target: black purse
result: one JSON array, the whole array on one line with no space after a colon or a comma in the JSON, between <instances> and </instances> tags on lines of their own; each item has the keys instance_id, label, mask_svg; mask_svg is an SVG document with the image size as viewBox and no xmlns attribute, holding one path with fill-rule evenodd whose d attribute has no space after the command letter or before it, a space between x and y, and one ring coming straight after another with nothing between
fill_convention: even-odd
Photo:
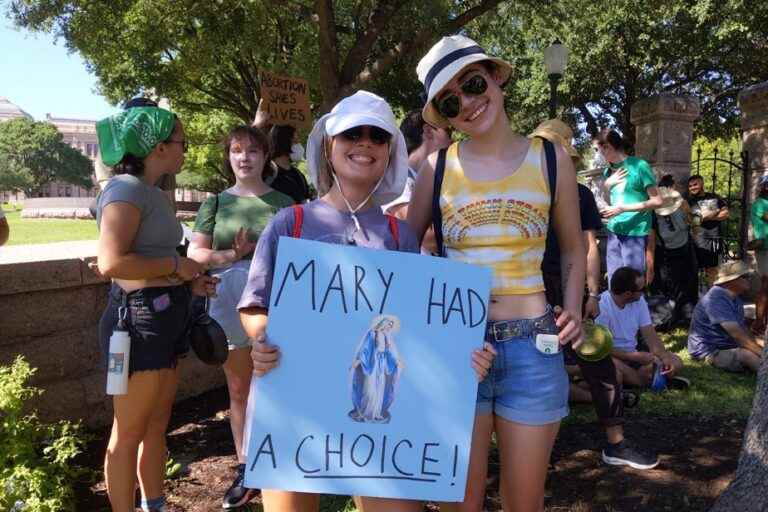
<instances>
[{"instance_id":1,"label":"black purse","mask_svg":"<svg viewBox=\"0 0 768 512\"><path fill-rule=\"evenodd\" d=\"M226 333L217 321L210 317L208 313L209 299L200 297L192 300L192 317L189 335L191 348L202 362L211 365L221 365L226 362L229 350Z\"/></svg>"}]
</instances>

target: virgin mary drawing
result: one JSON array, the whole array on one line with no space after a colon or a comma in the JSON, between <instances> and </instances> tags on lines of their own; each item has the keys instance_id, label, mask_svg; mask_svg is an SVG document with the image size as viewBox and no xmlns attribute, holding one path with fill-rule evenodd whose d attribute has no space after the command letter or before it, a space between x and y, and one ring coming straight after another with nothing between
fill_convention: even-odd
<instances>
[{"instance_id":1,"label":"virgin mary drawing","mask_svg":"<svg viewBox=\"0 0 768 512\"><path fill-rule=\"evenodd\" d=\"M351 395L353 408L348 414L353 421L372 423L388 423L390 419L389 409L393 402L397 383L404 366L400 358L393 336L399 329L399 319L391 315L381 315L374 318L370 329L366 332L356 350L350 371L351 375Z\"/></svg>"}]
</instances>

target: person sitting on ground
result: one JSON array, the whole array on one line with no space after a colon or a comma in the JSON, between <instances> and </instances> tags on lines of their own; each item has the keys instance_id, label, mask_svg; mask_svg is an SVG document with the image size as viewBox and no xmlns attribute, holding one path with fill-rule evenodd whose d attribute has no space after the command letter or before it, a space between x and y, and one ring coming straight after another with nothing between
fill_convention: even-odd
<instances>
[{"instance_id":1,"label":"person sitting on ground","mask_svg":"<svg viewBox=\"0 0 768 512\"><path fill-rule=\"evenodd\" d=\"M694 359L702 359L713 366L727 371L738 372L748 369L754 372L758 370L765 340L756 337L747 329L744 317L744 306L740 296L750 290L749 269L743 261L732 261L720 266L713 286L700 300L695 308L689 331L687 350Z\"/></svg>"},{"instance_id":2,"label":"person sitting on ground","mask_svg":"<svg viewBox=\"0 0 768 512\"><path fill-rule=\"evenodd\" d=\"M662 374L666 376L672 387L688 387L688 380L675 376L683 367L682 360L676 355L667 351L656 332L651 320L648 306L643 296L645 278L641 272L631 267L619 267L610 279L610 290L602 293L599 303L600 313L596 319L596 323L608 328L612 334L614 346L611 354L617 369L622 375L622 383L639 387L646 387L652 383L657 366ZM639 332L650 350L647 352L638 350L637 336Z\"/></svg>"}]
</instances>

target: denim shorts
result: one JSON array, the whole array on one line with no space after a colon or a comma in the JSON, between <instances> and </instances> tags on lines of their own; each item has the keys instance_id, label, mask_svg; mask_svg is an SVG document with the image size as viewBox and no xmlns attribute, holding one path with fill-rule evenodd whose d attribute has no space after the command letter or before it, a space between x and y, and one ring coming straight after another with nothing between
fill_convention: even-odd
<instances>
[{"instance_id":1,"label":"denim shorts","mask_svg":"<svg viewBox=\"0 0 768 512\"><path fill-rule=\"evenodd\" d=\"M139 289L127 294L114 283L110 289L108 303L99 323L99 336L103 359L105 366L109 348L109 340L118 322L118 310L125 302L126 308L126 326L131 340L129 373L147 370L156 370L176 367L178 359L188 353L190 348L188 335L191 316L191 292L188 286L154 287Z\"/></svg>"},{"instance_id":2,"label":"denim shorts","mask_svg":"<svg viewBox=\"0 0 768 512\"><path fill-rule=\"evenodd\" d=\"M495 414L511 422L529 425L543 425L559 421L568 414L569 381L564 364L563 350L553 355L542 353L535 346L536 334L557 334L552 310L548 308L547 312L539 318L489 322L486 329L486 341L492 343L498 354L487 377L479 384L476 410L477 414Z\"/></svg>"},{"instance_id":3,"label":"denim shorts","mask_svg":"<svg viewBox=\"0 0 768 512\"><path fill-rule=\"evenodd\" d=\"M221 280L216 287L216 296L209 299L209 315L221 325L225 332L230 350L251 346L251 342L243 328L237 307L247 282L251 260L241 260L236 262L230 267L212 272L212 275L217 277Z\"/></svg>"}]
</instances>

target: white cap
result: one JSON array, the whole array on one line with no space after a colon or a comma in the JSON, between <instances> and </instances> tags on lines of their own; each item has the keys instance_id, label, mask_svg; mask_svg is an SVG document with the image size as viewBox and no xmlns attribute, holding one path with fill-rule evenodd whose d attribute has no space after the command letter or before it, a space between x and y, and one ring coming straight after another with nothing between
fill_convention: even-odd
<instances>
[{"instance_id":1,"label":"white cap","mask_svg":"<svg viewBox=\"0 0 768 512\"><path fill-rule=\"evenodd\" d=\"M373 202L380 206L396 199L403 191L408 173L408 156L404 138L397 126L395 117L390 107L384 99L367 91L360 91L343 99L333 107L330 113L320 118L314 125L307 142L307 164L311 179L316 188L318 187L318 173L325 158L323 143L326 136L332 137L346 130L359 126L375 126L384 130L392 135L389 163L381 182L372 197Z\"/></svg>"}]
</instances>

